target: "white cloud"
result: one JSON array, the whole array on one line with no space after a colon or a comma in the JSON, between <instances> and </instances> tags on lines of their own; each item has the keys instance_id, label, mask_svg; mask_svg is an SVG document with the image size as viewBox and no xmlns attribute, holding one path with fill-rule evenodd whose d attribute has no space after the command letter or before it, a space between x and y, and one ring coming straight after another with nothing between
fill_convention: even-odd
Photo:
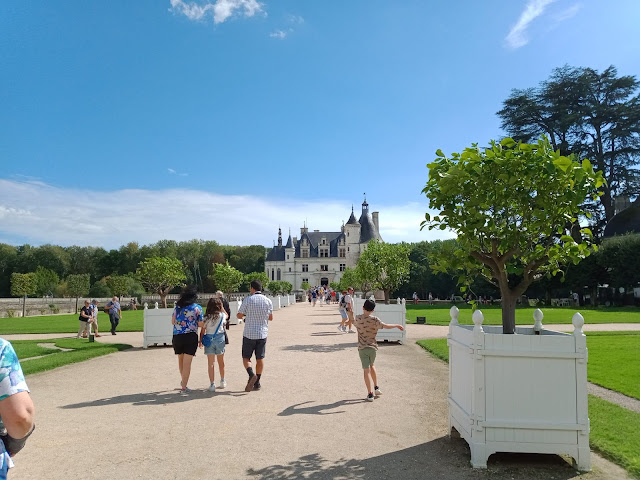
<instances>
[{"instance_id":1,"label":"white cloud","mask_svg":"<svg viewBox=\"0 0 640 480\"><path fill-rule=\"evenodd\" d=\"M558 23L569 19L575 16L579 12L583 4L577 3L566 9L555 14L552 18Z\"/></svg>"},{"instance_id":2,"label":"white cloud","mask_svg":"<svg viewBox=\"0 0 640 480\"><path fill-rule=\"evenodd\" d=\"M281 30L277 30L275 31L270 33L269 36L272 38L284 39L287 35L287 33Z\"/></svg>"},{"instance_id":3,"label":"white cloud","mask_svg":"<svg viewBox=\"0 0 640 480\"><path fill-rule=\"evenodd\" d=\"M301 16L300 15L288 14L286 18L289 23L296 24L300 24L304 23L304 18Z\"/></svg>"},{"instance_id":4,"label":"white cloud","mask_svg":"<svg viewBox=\"0 0 640 480\"><path fill-rule=\"evenodd\" d=\"M180 173L175 170L171 168L168 168L168 173L174 175L181 176L185 177L189 175L186 173Z\"/></svg>"},{"instance_id":5,"label":"white cloud","mask_svg":"<svg viewBox=\"0 0 640 480\"><path fill-rule=\"evenodd\" d=\"M204 2L192 2L181 0L170 0L171 6L171 10L182 14L191 20L200 20L204 18L208 15L213 15L214 23L218 24L223 22L235 14L237 11L247 17L251 17L257 13L262 12L262 4L256 0L216 0L212 2L208 0Z\"/></svg>"},{"instance_id":6,"label":"white cloud","mask_svg":"<svg viewBox=\"0 0 640 480\"><path fill-rule=\"evenodd\" d=\"M529 41L527 34L527 31L531 23L537 18L542 15L547 7L547 6L557 0L528 0L526 7L520 16L517 22L511 29L505 39L506 45L512 49L516 49L526 45Z\"/></svg>"},{"instance_id":7,"label":"white cloud","mask_svg":"<svg viewBox=\"0 0 640 480\"><path fill-rule=\"evenodd\" d=\"M299 228L306 222L310 230L339 231L341 225L348 220L351 206L343 203L310 202L294 199L263 198L247 195L224 195L203 191L183 189L149 190L126 190L99 192L91 190L79 191L75 188L63 189L44 184L28 183L0 179L0 237L13 244L30 243L34 245L49 243L65 246L74 245L116 248L131 241L146 245L164 239L183 241L194 239L214 240L222 244L240 245L261 244L270 247L277 238L278 225L282 227L285 236L290 228L293 236L300 237ZM391 243L453 238L450 232L418 230L426 209L426 199L424 204L412 203L401 205L371 205L371 209L380 212L380 232L384 240ZM359 218L360 208L356 205L355 213Z\"/></svg>"}]
</instances>

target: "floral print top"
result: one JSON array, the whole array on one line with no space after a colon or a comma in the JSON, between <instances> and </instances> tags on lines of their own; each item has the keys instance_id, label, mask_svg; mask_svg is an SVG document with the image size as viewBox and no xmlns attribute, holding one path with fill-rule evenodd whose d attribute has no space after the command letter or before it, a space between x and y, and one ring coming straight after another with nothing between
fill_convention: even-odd
<instances>
[{"instance_id":1,"label":"floral print top","mask_svg":"<svg viewBox=\"0 0 640 480\"><path fill-rule=\"evenodd\" d=\"M0 338L0 400L3 400L10 396L23 391L29 392L18 358L11 344L7 341ZM7 475L8 469L14 466L9 454L5 450L3 442L0 440L0 479L6 479Z\"/></svg>"},{"instance_id":2,"label":"floral print top","mask_svg":"<svg viewBox=\"0 0 640 480\"><path fill-rule=\"evenodd\" d=\"M173 313L173 317L175 320L173 327L173 334L175 335L195 332L196 334L198 330L198 323L203 321L203 312L202 307L198 304L194 303L185 307L180 307L176 306Z\"/></svg>"}]
</instances>

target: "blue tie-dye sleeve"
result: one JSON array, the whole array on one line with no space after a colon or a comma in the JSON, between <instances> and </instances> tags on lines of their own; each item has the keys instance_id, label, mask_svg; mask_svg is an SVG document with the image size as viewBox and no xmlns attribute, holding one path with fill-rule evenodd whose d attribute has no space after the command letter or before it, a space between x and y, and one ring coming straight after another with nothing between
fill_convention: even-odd
<instances>
[{"instance_id":1,"label":"blue tie-dye sleeve","mask_svg":"<svg viewBox=\"0 0 640 480\"><path fill-rule=\"evenodd\" d=\"M17 356L11 344L4 339L0 339L0 401L16 393L24 391L29 391Z\"/></svg>"}]
</instances>

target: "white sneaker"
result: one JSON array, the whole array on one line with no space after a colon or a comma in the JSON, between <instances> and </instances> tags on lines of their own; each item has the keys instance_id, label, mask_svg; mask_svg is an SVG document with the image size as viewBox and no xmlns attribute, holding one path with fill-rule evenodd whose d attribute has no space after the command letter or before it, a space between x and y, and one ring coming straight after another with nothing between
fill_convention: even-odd
<instances>
[{"instance_id":1,"label":"white sneaker","mask_svg":"<svg viewBox=\"0 0 640 480\"><path fill-rule=\"evenodd\" d=\"M226 380L224 379L222 379L220 384L218 388L220 388L221 389L226 388L227 384Z\"/></svg>"},{"instance_id":2,"label":"white sneaker","mask_svg":"<svg viewBox=\"0 0 640 480\"><path fill-rule=\"evenodd\" d=\"M211 386L207 389L211 392L215 392L216 391L216 387L215 382L213 382L209 385Z\"/></svg>"},{"instance_id":3,"label":"white sneaker","mask_svg":"<svg viewBox=\"0 0 640 480\"><path fill-rule=\"evenodd\" d=\"M367 401L372 402L374 401L374 395L372 394L368 394L367 398L366 399Z\"/></svg>"},{"instance_id":4,"label":"white sneaker","mask_svg":"<svg viewBox=\"0 0 640 480\"><path fill-rule=\"evenodd\" d=\"M342 326L342 332L345 332L346 334L347 328L346 326Z\"/></svg>"},{"instance_id":5,"label":"white sneaker","mask_svg":"<svg viewBox=\"0 0 640 480\"><path fill-rule=\"evenodd\" d=\"M379 388L375 388L374 392L374 396L377 397L381 396L382 394L382 393Z\"/></svg>"},{"instance_id":6,"label":"white sneaker","mask_svg":"<svg viewBox=\"0 0 640 480\"><path fill-rule=\"evenodd\" d=\"M339 325L338 328L337 326L338 331L343 332L343 328L345 328Z\"/></svg>"},{"instance_id":7,"label":"white sneaker","mask_svg":"<svg viewBox=\"0 0 640 480\"><path fill-rule=\"evenodd\" d=\"M351 329L347 332L350 333L357 333L353 330ZM345 329L346 331L346 328Z\"/></svg>"}]
</instances>

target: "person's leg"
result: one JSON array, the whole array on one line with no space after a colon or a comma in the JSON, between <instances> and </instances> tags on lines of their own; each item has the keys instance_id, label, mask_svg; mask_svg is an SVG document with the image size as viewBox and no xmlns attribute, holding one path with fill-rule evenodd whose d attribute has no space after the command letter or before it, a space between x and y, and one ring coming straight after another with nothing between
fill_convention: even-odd
<instances>
[{"instance_id":1,"label":"person's leg","mask_svg":"<svg viewBox=\"0 0 640 480\"><path fill-rule=\"evenodd\" d=\"M178 357L178 362L180 377L182 378L183 365L184 361L184 354L179 354Z\"/></svg>"},{"instance_id":2,"label":"person's leg","mask_svg":"<svg viewBox=\"0 0 640 480\"><path fill-rule=\"evenodd\" d=\"M84 331L86 324L86 322L79 321L79 329L77 334L77 338L81 338L82 334Z\"/></svg>"},{"instance_id":3,"label":"person's leg","mask_svg":"<svg viewBox=\"0 0 640 480\"><path fill-rule=\"evenodd\" d=\"M370 373L371 369L370 367L368 368L363 369L364 381L367 389L367 393L369 394L373 393L373 390L371 382L371 377Z\"/></svg>"},{"instance_id":4,"label":"person's leg","mask_svg":"<svg viewBox=\"0 0 640 480\"><path fill-rule=\"evenodd\" d=\"M191 367L193 356L188 354L183 354L183 358L181 375L182 380L181 383L181 388L186 389L190 375Z\"/></svg>"},{"instance_id":5,"label":"person's leg","mask_svg":"<svg viewBox=\"0 0 640 480\"><path fill-rule=\"evenodd\" d=\"M214 369L215 361L215 355L211 355L207 354L208 372L209 379L212 384L215 382L215 367Z\"/></svg>"},{"instance_id":6,"label":"person's leg","mask_svg":"<svg viewBox=\"0 0 640 480\"><path fill-rule=\"evenodd\" d=\"M347 321L349 331L352 331L352 327L354 319L354 316L352 311L347 311L348 321L348 323Z\"/></svg>"},{"instance_id":7,"label":"person's leg","mask_svg":"<svg viewBox=\"0 0 640 480\"><path fill-rule=\"evenodd\" d=\"M95 332L95 337L100 337L99 333L97 317L94 321L93 328Z\"/></svg>"},{"instance_id":8,"label":"person's leg","mask_svg":"<svg viewBox=\"0 0 640 480\"><path fill-rule=\"evenodd\" d=\"M111 326L111 332L113 336L115 333L115 319L114 315L110 314L109 313L109 318Z\"/></svg>"},{"instance_id":9,"label":"person's leg","mask_svg":"<svg viewBox=\"0 0 640 480\"><path fill-rule=\"evenodd\" d=\"M245 388L245 391L248 392L252 390L257 380L257 376L254 372L252 367L251 360L255 347L255 341L247 338L243 336L242 354L243 358L243 363L244 367L247 372L249 379Z\"/></svg>"},{"instance_id":10,"label":"person's leg","mask_svg":"<svg viewBox=\"0 0 640 480\"><path fill-rule=\"evenodd\" d=\"M264 359L256 359L256 373L261 376L264 368Z\"/></svg>"},{"instance_id":11,"label":"person's leg","mask_svg":"<svg viewBox=\"0 0 640 480\"><path fill-rule=\"evenodd\" d=\"M373 364L372 364L370 368L370 373L374 388L375 388L378 386L377 379L377 374L376 369Z\"/></svg>"},{"instance_id":12,"label":"person's leg","mask_svg":"<svg viewBox=\"0 0 640 480\"><path fill-rule=\"evenodd\" d=\"M224 354L222 354L216 356L218 364L221 381L225 378L225 371Z\"/></svg>"}]
</instances>

